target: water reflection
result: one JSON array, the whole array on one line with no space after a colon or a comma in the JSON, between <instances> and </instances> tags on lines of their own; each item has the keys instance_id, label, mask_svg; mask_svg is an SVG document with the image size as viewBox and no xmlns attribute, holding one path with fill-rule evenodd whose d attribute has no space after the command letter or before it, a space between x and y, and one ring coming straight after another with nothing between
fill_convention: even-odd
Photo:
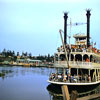
<instances>
[{"instance_id":1,"label":"water reflection","mask_svg":"<svg viewBox=\"0 0 100 100\"><path fill-rule=\"evenodd\" d=\"M10 74L14 72L13 71L9 69L10 70L6 70L2 69L1 71L0 69L0 76L3 80L6 76L7 78L9 74L10 76Z\"/></svg>"},{"instance_id":2,"label":"water reflection","mask_svg":"<svg viewBox=\"0 0 100 100\"><path fill-rule=\"evenodd\" d=\"M31 67L27 68L29 67L13 66L0 66L0 73L3 73L1 74L0 75L0 100L49 100L50 98L49 94L46 88L47 84L48 86L47 80L50 73L50 72L54 72L56 70L52 68L47 68Z\"/></svg>"},{"instance_id":3,"label":"water reflection","mask_svg":"<svg viewBox=\"0 0 100 100\"><path fill-rule=\"evenodd\" d=\"M61 87L56 85L52 85L48 83L47 82L47 81L49 77L50 73L55 73L56 71L56 69L55 68L51 68L41 67L42 68L36 67L29 67L13 66L0 66L0 100L63 100L62 91L61 92ZM87 91L88 94L89 89L91 90L89 91L94 90L90 93L96 93L100 92L100 85L96 86L92 86L91 88L88 89L86 86L85 88L83 87L75 88L77 87L69 87L70 93L72 92L70 91L77 89L78 93L80 93L79 97L80 96L84 96ZM80 91L80 90L84 90L85 91Z\"/></svg>"},{"instance_id":4,"label":"water reflection","mask_svg":"<svg viewBox=\"0 0 100 100\"><path fill-rule=\"evenodd\" d=\"M49 84L47 87L47 89L50 95L50 100L63 100L63 94L62 96L61 86L57 85Z\"/></svg>"},{"instance_id":5,"label":"water reflection","mask_svg":"<svg viewBox=\"0 0 100 100\"><path fill-rule=\"evenodd\" d=\"M54 73L55 71L55 69L53 68L39 67L41 68L37 67L28 67L14 66L2 66L4 67L0 66L0 78L1 76L3 80L4 78L8 77L12 77L20 75L24 75L23 76L31 73L32 74L33 73L37 75L39 74L40 75L44 75L48 76L51 74L49 73Z\"/></svg>"}]
</instances>

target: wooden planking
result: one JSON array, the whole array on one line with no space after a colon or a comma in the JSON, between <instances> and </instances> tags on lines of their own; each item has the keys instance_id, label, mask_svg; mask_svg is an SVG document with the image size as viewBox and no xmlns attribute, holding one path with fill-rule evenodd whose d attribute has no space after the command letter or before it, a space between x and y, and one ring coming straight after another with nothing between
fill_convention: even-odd
<instances>
[{"instance_id":1,"label":"wooden planking","mask_svg":"<svg viewBox=\"0 0 100 100\"><path fill-rule=\"evenodd\" d=\"M88 100L98 98L100 97L100 93L96 94L90 95L84 97L78 98L76 99L79 100Z\"/></svg>"}]
</instances>

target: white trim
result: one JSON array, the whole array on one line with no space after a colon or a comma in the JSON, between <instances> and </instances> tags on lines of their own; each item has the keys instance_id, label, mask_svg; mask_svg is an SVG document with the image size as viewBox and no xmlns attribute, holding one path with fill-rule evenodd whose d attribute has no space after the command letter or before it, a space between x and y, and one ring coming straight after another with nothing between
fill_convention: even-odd
<instances>
[{"instance_id":1,"label":"white trim","mask_svg":"<svg viewBox=\"0 0 100 100\"><path fill-rule=\"evenodd\" d=\"M82 85L80 86L85 85L94 85L100 83L100 81L93 82L87 83L73 83L63 82L59 82L51 81L47 80L48 83L61 85L76 85L77 86Z\"/></svg>"},{"instance_id":2,"label":"white trim","mask_svg":"<svg viewBox=\"0 0 100 100\"><path fill-rule=\"evenodd\" d=\"M77 68L90 69L100 69L100 63L95 63L89 62L85 62L77 61L79 62L75 61L70 61L70 64L71 68ZM57 67L61 67L64 68L62 67L68 68L67 63L66 61L56 61L54 64L55 69Z\"/></svg>"}]
</instances>

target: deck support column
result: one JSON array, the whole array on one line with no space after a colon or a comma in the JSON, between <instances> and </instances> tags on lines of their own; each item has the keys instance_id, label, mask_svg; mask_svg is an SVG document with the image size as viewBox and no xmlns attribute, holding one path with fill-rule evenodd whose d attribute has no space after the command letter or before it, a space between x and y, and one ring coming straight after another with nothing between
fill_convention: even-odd
<instances>
[{"instance_id":1,"label":"deck support column","mask_svg":"<svg viewBox=\"0 0 100 100\"><path fill-rule=\"evenodd\" d=\"M83 65L83 53L82 55L82 67Z\"/></svg>"},{"instance_id":2,"label":"deck support column","mask_svg":"<svg viewBox=\"0 0 100 100\"><path fill-rule=\"evenodd\" d=\"M78 80L76 81L79 81L78 72L79 74L79 69L77 67L77 74Z\"/></svg>"},{"instance_id":3,"label":"deck support column","mask_svg":"<svg viewBox=\"0 0 100 100\"><path fill-rule=\"evenodd\" d=\"M77 77L78 75L78 71L79 69L77 67Z\"/></svg>"},{"instance_id":4,"label":"deck support column","mask_svg":"<svg viewBox=\"0 0 100 100\"><path fill-rule=\"evenodd\" d=\"M56 68L56 74L58 74L58 68Z\"/></svg>"},{"instance_id":5,"label":"deck support column","mask_svg":"<svg viewBox=\"0 0 100 100\"><path fill-rule=\"evenodd\" d=\"M97 74L96 76L97 72L96 74L96 68L95 70L95 79L97 82Z\"/></svg>"},{"instance_id":6,"label":"deck support column","mask_svg":"<svg viewBox=\"0 0 100 100\"><path fill-rule=\"evenodd\" d=\"M99 79L98 68L97 71L97 82Z\"/></svg>"},{"instance_id":7,"label":"deck support column","mask_svg":"<svg viewBox=\"0 0 100 100\"><path fill-rule=\"evenodd\" d=\"M91 81L90 70L89 68L89 74L88 79L90 83Z\"/></svg>"},{"instance_id":8,"label":"deck support column","mask_svg":"<svg viewBox=\"0 0 100 100\"><path fill-rule=\"evenodd\" d=\"M74 55L74 65L75 63L75 53Z\"/></svg>"},{"instance_id":9,"label":"deck support column","mask_svg":"<svg viewBox=\"0 0 100 100\"><path fill-rule=\"evenodd\" d=\"M63 74L65 77L66 72L64 67L63 70Z\"/></svg>"},{"instance_id":10,"label":"deck support column","mask_svg":"<svg viewBox=\"0 0 100 100\"><path fill-rule=\"evenodd\" d=\"M60 59L60 55L58 53L58 62Z\"/></svg>"},{"instance_id":11,"label":"deck support column","mask_svg":"<svg viewBox=\"0 0 100 100\"><path fill-rule=\"evenodd\" d=\"M89 77L90 75L90 68L89 70Z\"/></svg>"},{"instance_id":12,"label":"deck support column","mask_svg":"<svg viewBox=\"0 0 100 100\"><path fill-rule=\"evenodd\" d=\"M69 75L71 75L71 68L69 68Z\"/></svg>"},{"instance_id":13,"label":"deck support column","mask_svg":"<svg viewBox=\"0 0 100 100\"><path fill-rule=\"evenodd\" d=\"M90 65L90 54L89 56L89 67Z\"/></svg>"},{"instance_id":14,"label":"deck support column","mask_svg":"<svg viewBox=\"0 0 100 100\"><path fill-rule=\"evenodd\" d=\"M100 79L100 69L98 69L98 82Z\"/></svg>"}]
</instances>

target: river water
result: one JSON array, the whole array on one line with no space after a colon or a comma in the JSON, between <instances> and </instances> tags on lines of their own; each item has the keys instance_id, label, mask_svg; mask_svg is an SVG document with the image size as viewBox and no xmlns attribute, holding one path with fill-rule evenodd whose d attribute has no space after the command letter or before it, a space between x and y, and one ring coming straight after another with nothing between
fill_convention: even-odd
<instances>
[{"instance_id":1,"label":"river water","mask_svg":"<svg viewBox=\"0 0 100 100\"><path fill-rule=\"evenodd\" d=\"M62 94L61 92L61 88L57 86L58 87L54 86L53 86L48 83L47 82L48 79L51 72L52 73L56 71L56 69L55 68L37 67L29 67L13 66L0 66L0 100L63 100ZM98 86L99 87L100 89L100 86ZM97 89L96 90L97 92Z\"/></svg>"}]
</instances>

